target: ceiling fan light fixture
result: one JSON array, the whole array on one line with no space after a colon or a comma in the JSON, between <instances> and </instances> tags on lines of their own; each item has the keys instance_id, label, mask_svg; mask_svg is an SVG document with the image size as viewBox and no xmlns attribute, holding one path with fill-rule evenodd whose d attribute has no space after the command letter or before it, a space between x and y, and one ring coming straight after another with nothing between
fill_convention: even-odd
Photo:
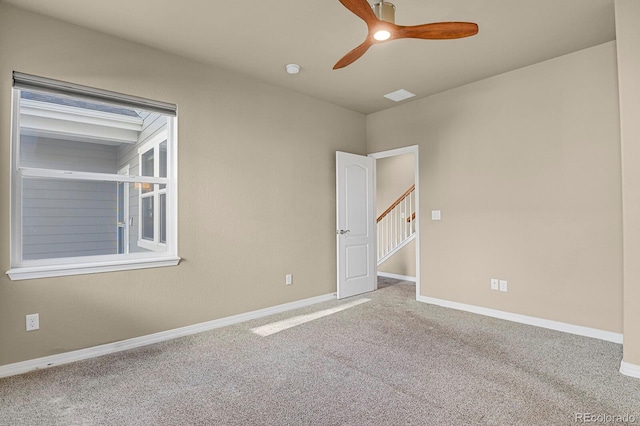
<instances>
[{"instance_id":1,"label":"ceiling fan light fixture","mask_svg":"<svg viewBox=\"0 0 640 426\"><path fill-rule=\"evenodd\" d=\"M385 30L379 30L374 34L374 38L379 41L383 41L389 39L391 35L389 31Z\"/></svg>"}]
</instances>

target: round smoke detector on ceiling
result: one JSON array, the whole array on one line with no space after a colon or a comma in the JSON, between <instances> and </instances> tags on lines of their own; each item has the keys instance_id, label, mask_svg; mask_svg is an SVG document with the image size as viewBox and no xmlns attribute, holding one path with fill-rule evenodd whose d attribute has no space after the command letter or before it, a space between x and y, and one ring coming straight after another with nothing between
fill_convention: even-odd
<instances>
[{"instance_id":1,"label":"round smoke detector on ceiling","mask_svg":"<svg viewBox=\"0 0 640 426\"><path fill-rule=\"evenodd\" d=\"M296 64L289 64L285 67L288 74L296 74L300 72L300 66Z\"/></svg>"}]
</instances>

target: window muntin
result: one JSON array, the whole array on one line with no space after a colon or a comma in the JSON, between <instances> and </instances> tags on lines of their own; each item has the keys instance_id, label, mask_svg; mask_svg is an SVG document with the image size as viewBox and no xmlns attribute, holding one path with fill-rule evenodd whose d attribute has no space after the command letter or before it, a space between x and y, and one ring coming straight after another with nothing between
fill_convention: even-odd
<instances>
[{"instance_id":1,"label":"window muntin","mask_svg":"<svg viewBox=\"0 0 640 426\"><path fill-rule=\"evenodd\" d=\"M13 163L12 172L12 268L8 273L12 279L17 279L177 264L176 169L175 117L168 114L66 94L14 87ZM138 243L144 228L146 245ZM154 148L141 151L141 147L148 146L152 142Z\"/></svg>"}]
</instances>

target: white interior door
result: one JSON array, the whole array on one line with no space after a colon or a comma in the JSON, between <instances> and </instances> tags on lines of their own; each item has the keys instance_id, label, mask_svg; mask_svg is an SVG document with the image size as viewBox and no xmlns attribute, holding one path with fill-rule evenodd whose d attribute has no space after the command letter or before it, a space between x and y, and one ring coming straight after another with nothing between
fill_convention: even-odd
<instances>
[{"instance_id":1,"label":"white interior door","mask_svg":"<svg viewBox=\"0 0 640 426\"><path fill-rule=\"evenodd\" d=\"M336 152L337 212L337 298L340 299L375 290L377 286L376 273L375 197L375 159L364 156L341 152Z\"/></svg>"}]
</instances>

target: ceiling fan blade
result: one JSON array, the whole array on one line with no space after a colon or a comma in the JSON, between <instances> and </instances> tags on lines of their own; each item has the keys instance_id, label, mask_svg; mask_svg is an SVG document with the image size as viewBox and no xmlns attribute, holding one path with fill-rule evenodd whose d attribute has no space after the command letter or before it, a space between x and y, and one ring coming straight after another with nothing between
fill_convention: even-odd
<instances>
[{"instance_id":1,"label":"ceiling fan blade","mask_svg":"<svg viewBox=\"0 0 640 426\"><path fill-rule=\"evenodd\" d=\"M378 21L378 19L375 15L371 6L367 0L339 0L343 5L353 13L362 19L368 25L374 23Z\"/></svg>"},{"instance_id":2,"label":"ceiling fan blade","mask_svg":"<svg viewBox=\"0 0 640 426\"><path fill-rule=\"evenodd\" d=\"M362 56L372 45L372 44L368 37L363 43L358 46L348 53L335 64L333 68L334 70L342 68L348 66Z\"/></svg>"},{"instance_id":3,"label":"ceiling fan blade","mask_svg":"<svg viewBox=\"0 0 640 426\"><path fill-rule=\"evenodd\" d=\"M392 39L406 38L429 39L451 39L462 38L472 36L478 33L478 25L474 23L464 22L439 22L413 26L397 26L397 30L392 33Z\"/></svg>"}]
</instances>

